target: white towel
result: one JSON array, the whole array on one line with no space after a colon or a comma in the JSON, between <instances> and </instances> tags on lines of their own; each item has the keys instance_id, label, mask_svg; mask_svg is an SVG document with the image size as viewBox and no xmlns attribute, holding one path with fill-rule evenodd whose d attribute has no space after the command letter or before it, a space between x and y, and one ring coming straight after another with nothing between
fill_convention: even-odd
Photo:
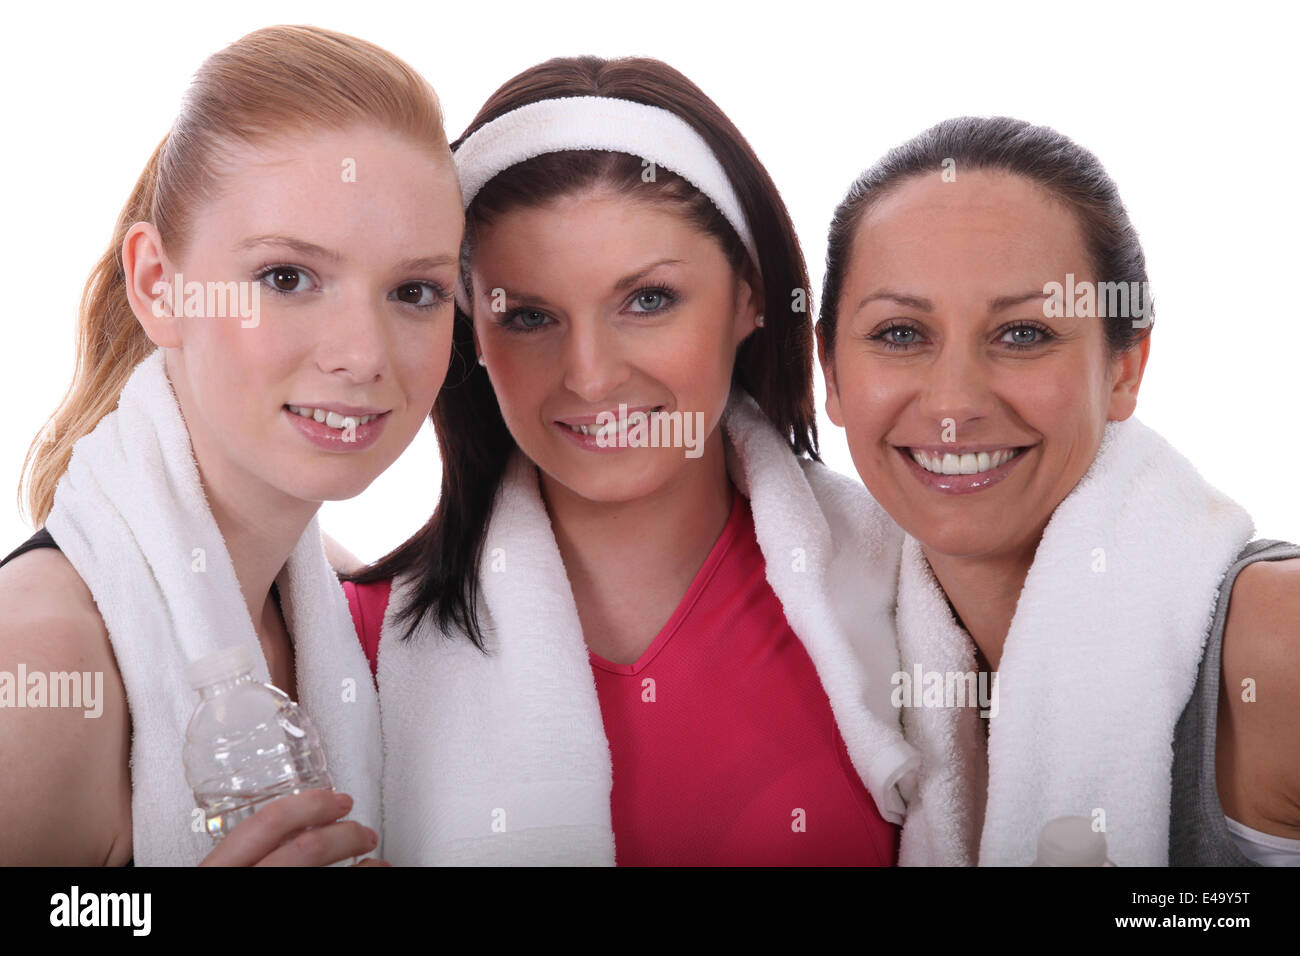
<instances>
[{"instance_id":1,"label":"white towel","mask_svg":"<svg viewBox=\"0 0 1300 956\"><path fill-rule=\"evenodd\" d=\"M999 666L997 715L991 718L986 753L977 707L910 707L904 713L905 734L923 753L918 802L910 806L899 855L902 865L1029 865L1034 859L1039 831L1053 817L1085 815L1104 825L1109 858L1120 866L1167 865L1174 727L1193 689L1223 575L1254 531L1249 514L1204 481L1189 462L1151 429L1131 419L1108 425L1098 454L1089 471L1055 511L1043 535L1016 607ZM905 538L897 615L904 671L974 671L973 642L956 623L917 541Z\"/></svg>"},{"instance_id":2,"label":"white towel","mask_svg":"<svg viewBox=\"0 0 1300 956\"><path fill-rule=\"evenodd\" d=\"M46 527L90 590L107 629L127 694L132 726L131 753L133 852L136 865L193 865L214 848L204 827L194 828L196 802L186 780L182 758L185 730L199 699L184 677L184 663L238 642L254 648L257 680L269 681L269 671L225 544L205 499L186 427L166 374L162 349L140 363L124 388L117 408L76 444L68 469L59 483ZM355 799L350 817L378 830L380 761L378 700L344 594L325 556L318 523L313 517L277 579L286 623L294 644L298 700L319 728L334 786Z\"/></svg>"},{"instance_id":3,"label":"white towel","mask_svg":"<svg viewBox=\"0 0 1300 956\"><path fill-rule=\"evenodd\" d=\"M610 809L611 761L593 675L572 593L539 490L535 466L517 454L508 468L484 544L480 612L491 654L485 657L464 635L425 624L410 642L402 642L394 616L416 583L410 574L395 582L385 617L378 658L385 754L383 791L386 858L400 864L612 865L616 861ZM903 739L897 711L890 705L890 676L899 667L892 619L901 533L858 482L796 457L749 396L736 392L723 419L733 449L728 462L733 481L748 496L769 582L816 668L854 766L885 818L900 823L918 756Z\"/></svg>"}]
</instances>

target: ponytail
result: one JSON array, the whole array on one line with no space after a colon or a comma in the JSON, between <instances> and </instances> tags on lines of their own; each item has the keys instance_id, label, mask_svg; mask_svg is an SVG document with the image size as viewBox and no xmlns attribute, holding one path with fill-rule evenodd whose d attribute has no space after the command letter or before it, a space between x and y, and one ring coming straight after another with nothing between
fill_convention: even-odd
<instances>
[{"instance_id":1,"label":"ponytail","mask_svg":"<svg viewBox=\"0 0 1300 956\"><path fill-rule=\"evenodd\" d=\"M82 294L76 338L76 367L73 381L60 404L29 448L24 462L24 480L19 489L20 506L25 503L28 516L36 526L43 525L53 505L56 485L68 466L75 443L97 426L101 419L116 407L122 390L134 368L156 348L134 316L127 297L121 251L126 234L136 222L152 221L154 186L165 139L157 147L118 218L111 242L89 277Z\"/></svg>"},{"instance_id":2,"label":"ponytail","mask_svg":"<svg viewBox=\"0 0 1300 956\"><path fill-rule=\"evenodd\" d=\"M110 246L94 268L82 295L76 340L75 378L57 409L28 449L18 496L32 522L43 525L52 507L56 488L71 459L73 446L117 406L123 388L137 365L156 348L129 307L121 251L127 232L138 222L152 222L173 258L186 248L197 207L219 192L223 152L297 131L344 130L359 124L373 124L407 138L429 150L436 162L451 163L440 104L430 84L406 63L373 44L322 28L307 26L277 26L255 31L208 58L196 74L169 133L156 148L117 221Z\"/></svg>"}]
</instances>

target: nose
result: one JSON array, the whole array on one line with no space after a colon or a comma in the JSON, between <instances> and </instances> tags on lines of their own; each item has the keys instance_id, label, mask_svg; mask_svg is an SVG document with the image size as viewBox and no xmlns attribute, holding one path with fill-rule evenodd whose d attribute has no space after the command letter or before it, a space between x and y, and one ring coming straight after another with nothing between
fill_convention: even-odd
<instances>
[{"instance_id":1,"label":"nose","mask_svg":"<svg viewBox=\"0 0 1300 956\"><path fill-rule=\"evenodd\" d=\"M389 344L385 320L385 303L378 301L371 295L358 292L340 296L334 307L323 308L311 333L316 341L316 360L319 368L328 375L340 377L350 384L368 384L380 376L387 368L389 359Z\"/></svg>"},{"instance_id":2,"label":"nose","mask_svg":"<svg viewBox=\"0 0 1300 956\"><path fill-rule=\"evenodd\" d=\"M987 368L975 348L951 341L941 344L934 360L925 370L925 380L918 399L918 410L927 422L932 422L940 433L947 427L949 419L954 423L959 437L964 429L987 415L990 392Z\"/></svg>"},{"instance_id":3,"label":"nose","mask_svg":"<svg viewBox=\"0 0 1300 956\"><path fill-rule=\"evenodd\" d=\"M566 335L562 360L565 387L588 403L595 403L607 396L628 379L628 366L621 353L621 348L616 335L601 318L579 318L572 322Z\"/></svg>"}]
</instances>

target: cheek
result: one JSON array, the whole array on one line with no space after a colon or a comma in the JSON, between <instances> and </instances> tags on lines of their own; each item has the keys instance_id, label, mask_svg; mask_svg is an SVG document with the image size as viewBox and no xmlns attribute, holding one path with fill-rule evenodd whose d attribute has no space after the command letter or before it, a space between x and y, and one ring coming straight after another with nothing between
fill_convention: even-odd
<instances>
[{"instance_id":1,"label":"cheek","mask_svg":"<svg viewBox=\"0 0 1300 956\"><path fill-rule=\"evenodd\" d=\"M904 369L850 354L837 359L837 387L846 430L862 438L878 439L886 433L916 391L917 384L913 376Z\"/></svg>"},{"instance_id":2,"label":"cheek","mask_svg":"<svg viewBox=\"0 0 1300 956\"><path fill-rule=\"evenodd\" d=\"M539 408L544 397L552 391L563 387L563 369L557 347L558 337L551 337L555 343L536 342L545 332L532 335L514 334L492 329L485 338L480 332L480 344L493 372L492 386L503 415L511 423L518 420L520 411Z\"/></svg>"},{"instance_id":3,"label":"cheek","mask_svg":"<svg viewBox=\"0 0 1300 956\"><path fill-rule=\"evenodd\" d=\"M187 373L207 416L221 428L223 423L249 422L274 410L290 397L281 393L299 347L287 330L271 328L265 319L256 327L243 328L238 319L210 318L192 320L195 324L185 338Z\"/></svg>"},{"instance_id":4,"label":"cheek","mask_svg":"<svg viewBox=\"0 0 1300 956\"><path fill-rule=\"evenodd\" d=\"M421 329L418 335L403 329L392 341L392 363L399 373L404 392L412 404L426 411L431 406L448 374L453 334L453 319L448 315L435 320L427 329Z\"/></svg>"},{"instance_id":5,"label":"cheek","mask_svg":"<svg viewBox=\"0 0 1300 956\"><path fill-rule=\"evenodd\" d=\"M1054 435L1064 438L1098 432L1104 424L1106 403L1105 370L1099 363L1081 362L1062 355L1062 361L1026 363L1025 367L1009 369L1001 393L1020 417L1033 428L1049 438Z\"/></svg>"}]
</instances>

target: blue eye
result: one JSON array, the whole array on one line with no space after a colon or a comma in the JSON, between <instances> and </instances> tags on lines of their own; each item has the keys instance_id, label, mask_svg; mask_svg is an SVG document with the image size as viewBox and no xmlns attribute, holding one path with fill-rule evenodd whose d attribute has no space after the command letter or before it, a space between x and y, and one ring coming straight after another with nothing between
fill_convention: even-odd
<instances>
[{"instance_id":1,"label":"blue eye","mask_svg":"<svg viewBox=\"0 0 1300 956\"><path fill-rule=\"evenodd\" d=\"M669 290L661 288L647 288L636 291L632 303L634 312L656 312L662 310L672 303L673 297Z\"/></svg>"},{"instance_id":2,"label":"blue eye","mask_svg":"<svg viewBox=\"0 0 1300 956\"><path fill-rule=\"evenodd\" d=\"M1054 337L1046 328L1033 324L1022 323L1017 325L1007 327L1003 332L999 340L1013 349L1028 349L1042 345Z\"/></svg>"},{"instance_id":3,"label":"blue eye","mask_svg":"<svg viewBox=\"0 0 1300 956\"><path fill-rule=\"evenodd\" d=\"M911 325L896 323L867 336L870 341L878 342L888 350L905 350L916 344L919 339L919 331Z\"/></svg>"},{"instance_id":4,"label":"blue eye","mask_svg":"<svg viewBox=\"0 0 1300 956\"><path fill-rule=\"evenodd\" d=\"M550 321L550 317L539 311L528 309L517 309L507 314L500 320L500 324L509 330L521 332L533 332L545 327Z\"/></svg>"}]
</instances>

